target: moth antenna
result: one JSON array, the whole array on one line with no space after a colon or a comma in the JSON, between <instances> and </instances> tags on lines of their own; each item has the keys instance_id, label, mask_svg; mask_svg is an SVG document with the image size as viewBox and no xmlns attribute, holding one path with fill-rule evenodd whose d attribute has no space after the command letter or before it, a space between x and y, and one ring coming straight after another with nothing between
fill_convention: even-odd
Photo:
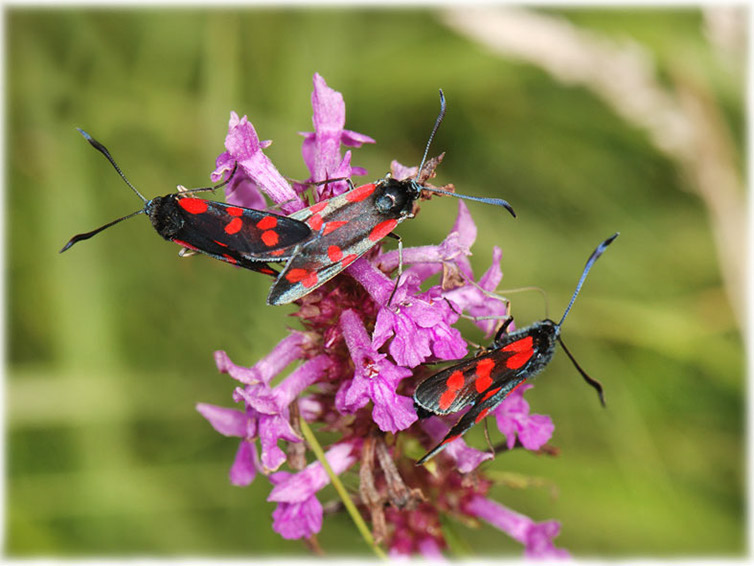
<instances>
[{"instance_id":1,"label":"moth antenna","mask_svg":"<svg viewBox=\"0 0 754 566\"><path fill-rule=\"evenodd\" d=\"M463 195L439 189L430 188L422 186L422 189L439 194L450 195L458 198L475 201L498 206L502 206L508 210L515 219L516 216L515 212L509 203L502 199L478 197ZM417 182L427 158L431 144L442 121L446 112L446 100L442 89L439 89L441 108L425 148L425 150L414 181Z\"/></svg>"},{"instance_id":2,"label":"moth antenna","mask_svg":"<svg viewBox=\"0 0 754 566\"><path fill-rule=\"evenodd\" d=\"M105 146L93 138L81 128L76 128L81 134L93 147L104 155L108 160L120 176L126 183L145 204L147 200L131 183L124 174L111 155Z\"/></svg>"},{"instance_id":3,"label":"moth antenna","mask_svg":"<svg viewBox=\"0 0 754 566\"><path fill-rule=\"evenodd\" d=\"M619 232L617 232L605 240L595 249L587 261L584 269L569 303L560 321L557 325L557 329L559 330L569 312L592 266L610 244L619 236Z\"/></svg>"},{"instance_id":4,"label":"moth antenna","mask_svg":"<svg viewBox=\"0 0 754 566\"><path fill-rule=\"evenodd\" d=\"M70 239L68 243L61 249L59 253L63 253L76 243L90 238L102 231L122 221L137 215L145 213L145 209L142 209L115 220L92 231L76 235Z\"/></svg>"},{"instance_id":5,"label":"moth antenna","mask_svg":"<svg viewBox=\"0 0 754 566\"><path fill-rule=\"evenodd\" d=\"M560 336L556 338L571 361L587 383L597 391L600 401L603 407L606 407L603 389L600 382L591 377L583 370L565 345Z\"/></svg>"},{"instance_id":6,"label":"moth antenna","mask_svg":"<svg viewBox=\"0 0 754 566\"><path fill-rule=\"evenodd\" d=\"M504 207L515 218L517 216L511 205L503 199L471 196L429 187L421 186L422 189L433 193L447 195L466 200L470 200L492 205Z\"/></svg>"},{"instance_id":7,"label":"moth antenna","mask_svg":"<svg viewBox=\"0 0 754 566\"><path fill-rule=\"evenodd\" d=\"M427 143L425 149L415 180L416 181L420 175L428 154L433 139L444 117L446 110L446 103L443 90L439 89L441 108L440 112L436 119L435 123Z\"/></svg>"}]
</instances>

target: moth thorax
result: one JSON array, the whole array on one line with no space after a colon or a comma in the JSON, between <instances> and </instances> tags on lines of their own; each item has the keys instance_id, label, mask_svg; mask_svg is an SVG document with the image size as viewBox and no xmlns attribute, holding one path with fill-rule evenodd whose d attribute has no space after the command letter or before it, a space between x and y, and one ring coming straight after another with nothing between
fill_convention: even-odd
<instances>
[{"instance_id":1,"label":"moth thorax","mask_svg":"<svg viewBox=\"0 0 754 566\"><path fill-rule=\"evenodd\" d=\"M146 210L148 215L156 231L166 240L173 240L183 227L184 221L181 212L178 207L176 199L172 194L167 196L156 197L147 203Z\"/></svg>"},{"instance_id":2,"label":"moth thorax","mask_svg":"<svg viewBox=\"0 0 754 566\"><path fill-rule=\"evenodd\" d=\"M531 325L528 329L528 333L533 339L534 356L530 362L530 375L532 376L540 372L552 359L555 352L558 329L555 323L549 319L545 319Z\"/></svg>"},{"instance_id":3,"label":"moth thorax","mask_svg":"<svg viewBox=\"0 0 754 566\"><path fill-rule=\"evenodd\" d=\"M380 182L376 187L375 206L379 213L391 217L399 218L407 216L412 212L414 202L418 195L419 191L415 188L413 180L403 180L401 181L390 178Z\"/></svg>"}]
</instances>

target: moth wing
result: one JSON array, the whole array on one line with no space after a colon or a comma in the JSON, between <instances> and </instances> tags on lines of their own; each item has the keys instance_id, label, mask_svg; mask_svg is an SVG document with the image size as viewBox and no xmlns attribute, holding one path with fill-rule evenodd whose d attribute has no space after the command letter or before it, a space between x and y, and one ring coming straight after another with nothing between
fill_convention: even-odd
<instances>
[{"instance_id":1,"label":"moth wing","mask_svg":"<svg viewBox=\"0 0 754 566\"><path fill-rule=\"evenodd\" d=\"M418 386L414 394L414 400L417 405L434 414L441 415L457 412L478 400L493 387L501 387L516 377L519 372L506 366L516 352L495 349L447 368L429 377Z\"/></svg>"},{"instance_id":2,"label":"moth wing","mask_svg":"<svg viewBox=\"0 0 754 566\"><path fill-rule=\"evenodd\" d=\"M445 448L450 443L464 435L468 430L487 416L489 412L498 406L515 388L526 380L527 375L517 375L503 384L495 383L478 397L478 399L450 430L441 442L418 461L417 465L423 464Z\"/></svg>"},{"instance_id":3,"label":"moth wing","mask_svg":"<svg viewBox=\"0 0 754 566\"><path fill-rule=\"evenodd\" d=\"M377 211L370 199L355 201L348 200L353 191L292 214L291 218L304 219L312 229L312 234L301 243L299 250L289 261L271 288L267 300L270 305L286 304L299 299L337 275L391 232L404 218L387 219Z\"/></svg>"},{"instance_id":4,"label":"moth wing","mask_svg":"<svg viewBox=\"0 0 754 566\"><path fill-rule=\"evenodd\" d=\"M297 245L311 235L311 230L306 223L278 214L230 205L226 203L183 197L178 199L178 210L182 211L183 227L176 238L189 243L200 250L214 248L224 248L229 255L251 261L285 261L294 254ZM195 202L199 201L206 204L206 209L200 205L196 208L180 204L190 199ZM200 214L191 210L203 210Z\"/></svg>"}]
</instances>

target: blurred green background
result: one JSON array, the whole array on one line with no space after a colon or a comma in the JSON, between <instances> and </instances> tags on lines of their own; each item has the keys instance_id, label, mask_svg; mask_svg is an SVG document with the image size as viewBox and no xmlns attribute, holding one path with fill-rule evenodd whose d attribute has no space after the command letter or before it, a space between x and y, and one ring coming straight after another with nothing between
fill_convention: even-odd
<instances>
[{"instance_id":1,"label":"blurred green background","mask_svg":"<svg viewBox=\"0 0 754 566\"><path fill-rule=\"evenodd\" d=\"M609 407L603 411L564 355L560 353L527 396L533 411L553 416L559 458L508 453L489 466L490 474L514 473L543 479L544 487L495 487L494 498L537 520L556 518L564 525L556 543L578 556L737 556L745 552L744 449L743 244L729 236L743 226L744 46L746 16L707 9L539 10L528 15L609 43L590 45L613 72L611 84L634 114L619 110L590 77L560 78L520 53L496 51L457 26L461 15L437 10L298 9L194 10L6 9L7 411L6 554L14 556L229 555L306 554L303 543L283 540L271 530L269 483L261 478L246 490L230 486L226 475L238 444L215 433L193 407L198 401L230 406L233 381L217 372L211 352L224 348L237 363L252 364L297 324L287 308L265 307L268 279L201 257L178 259L177 246L162 241L143 218L134 219L58 256L67 238L139 208L139 202L73 128L82 127L108 146L132 182L149 197L173 192L175 185L204 186L223 145L230 110L249 115L261 138L275 140L267 153L284 175L306 178L297 132L311 130L311 76L317 71L347 100L347 128L370 135L379 143L355 151L354 163L369 168L369 180L383 176L392 159L416 165L438 108L437 88L445 89L449 110L433 149L448 152L437 178L468 194L503 196L516 207L517 221L491 206L469 205L480 230L472 260L477 274L487 268L494 244L503 247L504 289L537 284L547 291L552 317L560 316L592 247L618 229L622 235L599 262L564 328L564 337L583 367L604 384ZM407 246L441 242L456 216L456 202L438 197L398 230ZM342 514L326 518L319 542L328 554L367 553L348 518ZM475 531L459 525L455 531L477 554L520 557L521 546L487 526ZM519 325L545 317L539 293L511 295ZM687 131L642 108L654 90L665 95L657 107L687 119ZM664 133L692 149L658 148ZM705 171L728 174L729 184L711 182ZM484 447L481 431L471 431L470 442ZM575 57L566 68L593 65ZM514 35L492 30L487 41ZM568 50L550 46L551 56Z\"/></svg>"}]
</instances>

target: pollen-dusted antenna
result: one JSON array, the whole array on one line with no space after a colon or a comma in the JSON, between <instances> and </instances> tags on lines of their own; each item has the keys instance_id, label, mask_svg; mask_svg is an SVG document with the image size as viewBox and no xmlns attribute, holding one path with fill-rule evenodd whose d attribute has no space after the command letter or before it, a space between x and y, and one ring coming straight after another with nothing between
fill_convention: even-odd
<instances>
[{"instance_id":1,"label":"pollen-dusted antenna","mask_svg":"<svg viewBox=\"0 0 754 566\"><path fill-rule=\"evenodd\" d=\"M457 198L479 202L492 205L504 207L515 218L516 214L511 205L503 199L470 196L434 188L422 186L422 189L433 193L457 197ZM439 89L440 96L441 108L436 120L429 138L419 167L414 182L417 182L427 157L431 144L440 125L446 113L446 100L442 89Z\"/></svg>"}]
</instances>

